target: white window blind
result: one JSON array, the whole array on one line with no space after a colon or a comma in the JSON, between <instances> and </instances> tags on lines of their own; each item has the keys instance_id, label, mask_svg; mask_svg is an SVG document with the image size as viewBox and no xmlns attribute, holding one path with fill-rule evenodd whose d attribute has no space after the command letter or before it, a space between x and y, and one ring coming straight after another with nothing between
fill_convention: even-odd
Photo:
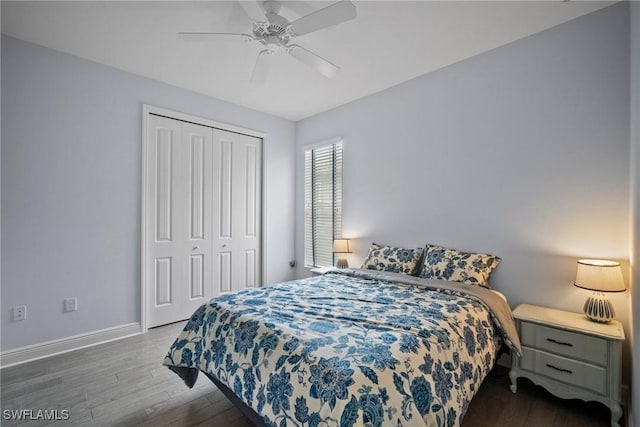
<instances>
[{"instance_id":1,"label":"white window blind","mask_svg":"<svg viewBox=\"0 0 640 427\"><path fill-rule=\"evenodd\" d=\"M338 141L305 150L305 266L312 267L324 267L334 265L333 242L334 238L341 238L342 208L342 141Z\"/></svg>"}]
</instances>

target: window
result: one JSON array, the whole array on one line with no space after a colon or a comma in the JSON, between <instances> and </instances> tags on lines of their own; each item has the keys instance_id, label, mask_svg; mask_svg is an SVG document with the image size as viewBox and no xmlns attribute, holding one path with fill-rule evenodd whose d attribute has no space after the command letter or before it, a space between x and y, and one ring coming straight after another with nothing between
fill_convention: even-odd
<instances>
[{"instance_id":1,"label":"window","mask_svg":"<svg viewBox=\"0 0 640 427\"><path fill-rule=\"evenodd\" d=\"M305 267L322 267L334 265L333 240L341 237L342 209L342 139L331 141L305 150Z\"/></svg>"}]
</instances>

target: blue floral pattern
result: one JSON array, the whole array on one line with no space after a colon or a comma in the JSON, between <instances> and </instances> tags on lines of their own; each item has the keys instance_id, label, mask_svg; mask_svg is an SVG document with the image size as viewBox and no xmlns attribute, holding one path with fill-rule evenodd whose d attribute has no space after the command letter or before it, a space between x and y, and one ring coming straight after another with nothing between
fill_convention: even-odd
<instances>
[{"instance_id":1,"label":"blue floral pattern","mask_svg":"<svg viewBox=\"0 0 640 427\"><path fill-rule=\"evenodd\" d=\"M188 381L184 372L189 372L194 383L199 370L221 381L264 419L266 425L297 426L339 425L344 427L421 425L447 426L460 424L470 400L493 364L497 350L503 341L499 325L495 324L487 305L459 290L424 286L410 286L377 278L372 274L355 277L343 272L259 288L250 289L217 297L197 310L169 350L164 363Z\"/></svg>"},{"instance_id":2,"label":"blue floral pattern","mask_svg":"<svg viewBox=\"0 0 640 427\"><path fill-rule=\"evenodd\" d=\"M497 267L501 260L500 258L492 255L477 253L469 253L433 245L427 245L425 251L424 262L420 274L420 278L429 278L453 281L489 287L489 281L492 271Z\"/></svg>"},{"instance_id":3,"label":"blue floral pattern","mask_svg":"<svg viewBox=\"0 0 640 427\"><path fill-rule=\"evenodd\" d=\"M388 246L372 243L368 255L361 268L364 269L401 273L409 275L414 274L422 257L423 249L421 248L414 249Z\"/></svg>"}]
</instances>

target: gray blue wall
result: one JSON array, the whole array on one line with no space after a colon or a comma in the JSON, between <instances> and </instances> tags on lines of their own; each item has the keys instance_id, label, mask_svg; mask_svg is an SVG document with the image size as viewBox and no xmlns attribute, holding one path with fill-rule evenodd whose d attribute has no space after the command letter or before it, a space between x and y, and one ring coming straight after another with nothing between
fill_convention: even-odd
<instances>
[{"instance_id":1,"label":"gray blue wall","mask_svg":"<svg viewBox=\"0 0 640 427\"><path fill-rule=\"evenodd\" d=\"M146 103L269 132L267 155L267 282L277 282L293 277L287 261L294 258L294 219L297 274L303 277L302 209L293 201L302 199L303 145L341 134L345 141L344 236L355 238L356 250L350 259L352 265L360 264L371 240L419 247L427 242L498 254L504 259L494 276L493 286L507 294L511 303L530 302L579 311L586 294L571 286L577 257L606 257L625 261L631 246L633 250L635 312L640 304L640 167L637 160L640 152L640 5L631 2L631 65L629 61L629 4L622 3L295 124L230 104L14 39L2 37L2 291L1 298L2 350L139 321L141 103ZM632 348L637 361L640 355L640 315L629 318L627 293L612 298L627 328L633 322ZM11 306L28 304L29 321L10 322ZM62 314L62 297L79 296L80 311ZM640 374L633 378L633 409L640 412ZM632 84L629 100L629 68Z\"/></svg>"},{"instance_id":2,"label":"gray blue wall","mask_svg":"<svg viewBox=\"0 0 640 427\"><path fill-rule=\"evenodd\" d=\"M15 39L2 36L2 262L1 349L5 350L82 333L140 321L141 150L142 104L146 103L269 133L264 148L266 159L266 270L268 283L288 280L294 275L288 264L294 255L294 126L291 122ZM27 305L28 320L11 322L11 306ZM79 311L63 314L63 297L79 297Z\"/></svg>"},{"instance_id":3,"label":"gray blue wall","mask_svg":"<svg viewBox=\"0 0 640 427\"><path fill-rule=\"evenodd\" d=\"M303 146L341 134L344 140L343 236L355 239L355 251L349 259L351 265L360 265L371 241L419 247L428 242L470 251L485 251L503 258L492 279L492 286L506 294L512 306L527 302L580 312L589 292L573 287L577 259L587 256L621 260L628 275L630 238L629 193L629 4L623 2L428 74L379 93L296 123L297 159L297 200L303 197ZM629 294L612 295L619 319L629 326ZM297 260L303 260L303 205L297 203ZM298 267L298 276L307 275L305 268Z\"/></svg>"},{"instance_id":4,"label":"gray blue wall","mask_svg":"<svg viewBox=\"0 0 640 427\"><path fill-rule=\"evenodd\" d=\"M632 253L633 282L631 290L632 298L632 355L635 362L632 367L632 411L633 419L630 425L640 425L640 2L631 2L631 12L630 16L631 24L631 88L630 118L631 168L631 189Z\"/></svg>"}]
</instances>

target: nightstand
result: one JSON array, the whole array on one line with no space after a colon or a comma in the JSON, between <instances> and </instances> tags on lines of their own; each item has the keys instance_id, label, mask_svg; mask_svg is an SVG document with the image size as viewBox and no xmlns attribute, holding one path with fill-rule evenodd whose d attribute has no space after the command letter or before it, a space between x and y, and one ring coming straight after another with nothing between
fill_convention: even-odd
<instances>
[{"instance_id":1,"label":"nightstand","mask_svg":"<svg viewBox=\"0 0 640 427\"><path fill-rule=\"evenodd\" d=\"M523 304L518 306L513 312L521 342L523 351L522 359L513 353L512 360L512 368L509 374L511 381L511 391L515 393L517 389L517 378L524 376L560 398L575 398L587 401L599 401L611 409L611 426L616 427L622 414L621 404L621 363L622 343L625 338L621 323L614 320L607 324L597 323L589 320L581 313L570 312L532 305Z\"/></svg>"}]
</instances>

